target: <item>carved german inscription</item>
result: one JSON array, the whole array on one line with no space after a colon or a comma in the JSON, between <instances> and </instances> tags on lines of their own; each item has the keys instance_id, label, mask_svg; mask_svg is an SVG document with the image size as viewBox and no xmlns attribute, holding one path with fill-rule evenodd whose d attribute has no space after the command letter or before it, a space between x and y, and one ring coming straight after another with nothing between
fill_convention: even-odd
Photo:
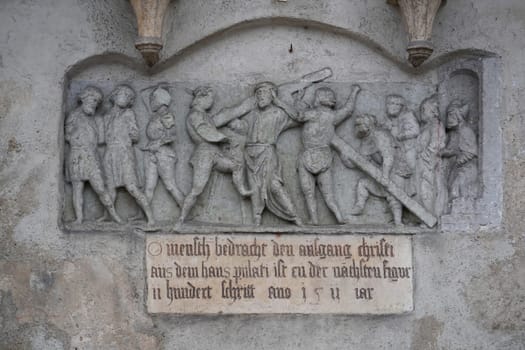
<instances>
[{"instance_id":1,"label":"carved german inscription","mask_svg":"<svg viewBox=\"0 0 525 350\"><path fill-rule=\"evenodd\" d=\"M148 311L152 313L206 314L221 313L333 313L356 314L388 314L408 312L413 309L413 274L411 238L407 236L357 235L317 236L285 235L148 235L146 245L146 261L148 288L147 297Z\"/></svg>"}]
</instances>

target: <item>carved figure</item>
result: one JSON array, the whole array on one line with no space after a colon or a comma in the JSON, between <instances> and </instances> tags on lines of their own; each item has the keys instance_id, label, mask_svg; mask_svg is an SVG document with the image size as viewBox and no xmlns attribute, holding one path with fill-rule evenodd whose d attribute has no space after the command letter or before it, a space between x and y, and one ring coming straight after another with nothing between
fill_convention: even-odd
<instances>
[{"instance_id":1,"label":"carved figure","mask_svg":"<svg viewBox=\"0 0 525 350\"><path fill-rule=\"evenodd\" d=\"M302 225L302 221L297 215L294 203L284 185L281 166L276 150L276 145L279 135L284 131L299 124L295 120L299 116L296 109L280 100L277 95L277 86L270 82L263 82L256 85L255 90L255 107L251 98L246 100L232 111L237 112L218 116L218 120L225 121L250 113L249 119L251 119L245 156L249 185L253 192L251 198L254 224L260 226L263 212L266 207L275 215L285 220L294 222L298 225Z\"/></svg>"},{"instance_id":2,"label":"carved figure","mask_svg":"<svg viewBox=\"0 0 525 350\"><path fill-rule=\"evenodd\" d=\"M398 176L393 170L395 157L394 142L391 136L385 131L377 127L376 117L369 114L365 114L360 116L356 117L354 124L357 138L360 139L359 154L363 155L369 161L380 167L383 179L385 179L381 182L387 182L389 178L393 180ZM351 215L362 215L367 201L370 195L386 199L392 212L395 225L402 225L402 205L397 199L384 189L383 185L369 177L364 177L358 180L356 195L356 200L351 211ZM345 165L349 166L350 160L345 160Z\"/></svg>"},{"instance_id":3,"label":"carved figure","mask_svg":"<svg viewBox=\"0 0 525 350\"><path fill-rule=\"evenodd\" d=\"M175 200L179 207L183 207L184 195L177 185L175 174L175 167L177 160L176 152L173 148L176 138L174 127L175 123L174 116L170 113L168 109L172 99L170 94L166 89L159 87L154 90L150 96L150 108L153 113L147 126L146 131L149 141L143 149L146 152L144 161L145 167L145 194L149 203L151 203L159 177Z\"/></svg>"},{"instance_id":4,"label":"carved figure","mask_svg":"<svg viewBox=\"0 0 525 350\"><path fill-rule=\"evenodd\" d=\"M98 128L95 122L94 117L103 97L102 92L97 88L91 86L86 88L79 94L78 98L80 105L71 113L68 116L65 123L65 140L70 144L70 151L67 160L67 168L72 185L73 191L73 202L76 218L75 222L79 224L83 222L83 196L84 184L88 182L99 198L113 219L118 223L122 222L114 207L113 202L104 184L101 166L97 151L97 147L104 138L99 137Z\"/></svg>"},{"instance_id":5,"label":"carved figure","mask_svg":"<svg viewBox=\"0 0 525 350\"><path fill-rule=\"evenodd\" d=\"M116 189L120 187L125 187L126 189L137 202L146 215L149 224L154 223L153 214L147 198L140 190L136 172L136 162L134 144L138 142L139 138L139 132L134 111L132 109L135 98L135 93L128 85L118 85L111 94L110 99L113 105L108 114L104 117L106 149L103 162L107 185L113 204L116 199Z\"/></svg>"},{"instance_id":6,"label":"carved figure","mask_svg":"<svg viewBox=\"0 0 525 350\"><path fill-rule=\"evenodd\" d=\"M449 184L449 200L462 197L476 197L478 190L478 167L477 163L478 151L477 137L473 129L468 125L467 120L469 109L469 105L465 104L458 100L454 100L450 104L447 110L447 119L446 126L449 131L449 140L446 147L442 153L442 157L447 157L452 159L451 169L448 182Z\"/></svg>"},{"instance_id":7,"label":"carved figure","mask_svg":"<svg viewBox=\"0 0 525 350\"><path fill-rule=\"evenodd\" d=\"M298 170L301 188L305 198L310 218L313 224L318 224L317 204L315 197L316 181L327 205L334 215L339 223L344 223L345 221L336 202L334 193L332 173L331 169L333 158L331 143L335 135L335 128L352 114L356 97L360 90L360 86L352 86L352 91L346 103L342 108L336 109L336 96L333 90L326 87L318 88L315 93L314 107L299 113L297 117L291 116L297 121L303 123L302 132L302 141L304 148L298 162Z\"/></svg>"},{"instance_id":8,"label":"carved figure","mask_svg":"<svg viewBox=\"0 0 525 350\"><path fill-rule=\"evenodd\" d=\"M397 175L394 181L397 185L401 186L410 197L416 195L416 187L414 183L413 175L415 172L417 151L416 146L419 133L419 124L413 112L408 109L404 97L397 95L389 95L386 99L386 110L388 118L385 126L390 132L394 140L395 154L395 160L394 171Z\"/></svg>"},{"instance_id":9,"label":"carved figure","mask_svg":"<svg viewBox=\"0 0 525 350\"><path fill-rule=\"evenodd\" d=\"M244 187L243 167L241 163L223 153L220 148L220 144L231 141L225 134L218 130L209 112L214 102L214 95L213 90L209 87L200 87L194 90L194 98L191 105L191 109L186 121L188 133L196 146L190 161L193 168L193 181L191 190L184 201L178 223L182 223L186 218L198 197L203 191L210 178L213 169L223 172L231 172L234 184L236 188L242 196L248 196L252 193Z\"/></svg>"},{"instance_id":10,"label":"carved figure","mask_svg":"<svg viewBox=\"0 0 525 350\"><path fill-rule=\"evenodd\" d=\"M242 177L239 183L245 183L245 164L244 155L248 132L249 125L245 120L239 119L234 119L225 126L219 130L228 138L229 142L222 144L222 149L225 155L232 159L239 164L242 168L239 172Z\"/></svg>"},{"instance_id":11,"label":"carved figure","mask_svg":"<svg viewBox=\"0 0 525 350\"><path fill-rule=\"evenodd\" d=\"M444 205L440 199L444 197L442 193L443 187L443 177L441 165L441 152L445 146L445 129L439 118L440 114L437 96L434 95L427 98L421 103L420 110L421 129L417 141L417 151L418 155L417 162L417 183L418 187L417 191L419 200L424 207L431 212L437 215L441 214Z\"/></svg>"}]
</instances>

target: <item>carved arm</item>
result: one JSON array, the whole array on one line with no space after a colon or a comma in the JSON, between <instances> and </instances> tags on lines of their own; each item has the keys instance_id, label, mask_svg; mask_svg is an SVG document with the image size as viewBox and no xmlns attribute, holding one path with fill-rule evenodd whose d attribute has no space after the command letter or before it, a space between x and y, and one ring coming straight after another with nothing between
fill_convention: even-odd
<instances>
[{"instance_id":1,"label":"carved arm","mask_svg":"<svg viewBox=\"0 0 525 350\"><path fill-rule=\"evenodd\" d=\"M334 125L338 125L352 115L355 105L355 103L357 96L361 90L360 86L358 85L353 85L352 88L351 92L345 104L342 108L336 110L336 116L334 120Z\"/></svg>"}]
</instances>

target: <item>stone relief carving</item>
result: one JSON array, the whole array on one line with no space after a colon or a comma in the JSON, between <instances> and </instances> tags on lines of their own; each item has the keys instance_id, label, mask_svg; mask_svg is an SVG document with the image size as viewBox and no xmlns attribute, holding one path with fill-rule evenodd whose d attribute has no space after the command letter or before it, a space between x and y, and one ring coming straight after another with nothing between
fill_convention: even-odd
<instances>
[{"instance_id":1,"label":"stone relief carving","mask_svg":"<svg viewBox=\"0 0 525 350\"><path fill-rule=\"evenodd\" d=\"M418 101L393 93L381 95L383 111L367 111L367 99L357 112L356 107L364 90L371 89L370 85L335 85L327 81L332 75L331 68L325 68L280 85L270 82L258 83L236 103L217 97L218 86L175 87L163 83L140 90L143 100L136 99L135 89L125 84L115 84L104 100L102 89L89 85L78 91L77 102L65 119L65 177L70 198L69 218L65 222L80 228L87 224L100 225L102 230L109 225L124 225L135 220L137 226L146 221L147 227L183 227L199 223L190 216L197 204L221 199L224 195L211 190L204 195L214 172L224 174L232 186L240 209L227 209L232 218L241 215L239 210L250 210L252 219L245 223L243 212L242 225L266 227L266 217L296 225L325 225L318 212L321 205L334 215L335 223L347 227L362 224L364 214L377 212L380 203L385 203L394 226L434 227L452 201L463 198L467 200L477 196L479 187L478 162L479 149L477 131L469 117L469 105L476 102L451 99L444 115L440 114L440 97L430 94ZM169 217L162 217L157 225L153 209L160 183L173 202ZM139 215L132 217L117 200L117 191L120 187L131 196L125 204L139 210ZM354 196L340 197L338 186L355 189ZM83 215L86 209L98 205L103 216ZM300 145L295 154L288 151L296 141ZM184 150L191 150L191 158L181 157ZM347 96L344 103L337 103L337 96ZM209 222L201 210L200 219ZM388 220L377 224L390 226ZM345 177L348 172L353 172L354 177ZM345 133L338 129L345 124Z\"/></svg>"},{"instance_id":2,"label":"stone relief carving","mask_svg":"<svg viewBox=\"0 0 525 350\"><path fill-rule=\"evenodd\" d=\"M136 170L137 164L134 148L139 139L139 131L136 120L135 114L132 108L135 101L136 94L132 88L126 85L119 85L113 91L110 96L110 101L112 106L108 113L104 116L104 139L106 147L103 160L103 166L109 195L113 204L116 199L116 189L123 186L135 200L144 212L150 224L154 223L153 213L147 198L140 188Z\"/></svg>"},{"instance_id":3,"label":"stone relief carving","mask_svg":"<svg viewBox=\"0 0 525 350\"><path fill-rule=\"evenodd\" d=\"M121 223L121 219L115 210L112 199L104 182L101 163L97 151L98 144L104 142L99 133L99 128L95 120L95 113L103 98L102 93L99 89L89 86L82 91L78 97L79 106L67 116L65 124L65 140L70 145L69 155L66 161L66 171L73 188L72 192L74 209L77 223L83 223L84 189L84 184L88 182L96 193L111 216L116 222Z\"/></svg>"},{"instance_id":4,"label":"stone relief carving","mask_svg":"<svg viewBox=\"0 0 525 350\"><path fill-rule=\"evenodd\" d=\"M446 126L449 133L449 139L445 149L442 152L442 156L452 158L452 162L451 169L448 180L449 192L449 199L452 200L463 197L476 197L478 192L478 166L477 164L478 150L477 136L470 126L468 122L469 105L458 100L453 100L447 108L447 115Z\"/></svg>"},{"instance_id":5,"label":"stone relief carving","mask_svg":"<svg viewBox=\"0 0 525 350\"><path fill-rule=\"evenodd\" d=\"M326 87L318 88L315 93L314 106L303 111L296 117L296 121L304 124L302 128L302 141L304 149L298 160L298 171L301 188L305 197L308 210L312 224L318 224L317 202L315 196L316 182L328 207L335 216L338 223L343 224L346 220L340 210L334 194L332 169L333 155L331 143L336 136L335 127L351 116L360 87L356 85L352 87L351 94L343 107L336 109L336 97L334 91Z\"/></svg>"},{"instance_id":6,"label":"stone relief carving","mask_svg":"<svg viewBox=\"0 0 525 350\"><path fill-rule=\"evenodd\" d=\"M179 188L176 181L175 166L178 159L174 146L176 139L175 130L175 117L168 111L172 100L169 92L166 88L158 87L151 92L149 99L149 104L151 111L151 116L146 129L146 133L148 140L148 144L141 149L145 152L144 160L145 180L145 194L150 206L152 201L155 189L157 186L159 178L162 180L166 188L172 196L179 207L183 206L185 196Z\"/></svg>"}]
</instances>

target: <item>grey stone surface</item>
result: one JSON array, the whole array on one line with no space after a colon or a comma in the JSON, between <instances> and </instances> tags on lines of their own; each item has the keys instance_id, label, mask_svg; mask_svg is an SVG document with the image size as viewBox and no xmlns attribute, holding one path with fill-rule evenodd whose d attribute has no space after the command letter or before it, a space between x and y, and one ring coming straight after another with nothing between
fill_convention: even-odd
<instances>
[{"instance_id":1,"label":"grey stone surface","mask_svg":"<svg viewBox=\"0 0 525 350\"><path fill-rule=\"evenodd\" d=\"M436 17L433 36L434 53L427 63L415 71L405 61L405 35L398 12L381 0L354 2L339 0L324 2L315 0L276 2L263 0L243 1L179 1L171 8L163 60L152 70L146 70L133 44L136 34L131 7L127 1L103 2L42 1L4 2L0 3L0 102L1 196L0 282L1 348L72 349L158 348L205 349L219 346L231 349L311 348L520 349L525 342L524 297L524 275L525 253L523 213L525 206L525 125L524 118L525 67L523 63L525 4L519 0L502 2L465 0L449 1ZM66 110L64 91L77 91L64 85L74 76L85 82L106 78L109 83L102 87L106 94L115 82L135 82L147 76L157 83L169 74L184 82L219 84L230 81L246 88L262 80L289 81L306 72L330 65L336 82L415 83L431 87L443 79L436 71L443 64L482 57L480 75L482 112L487 114L480 137L485 161L481 161L483 190L480 202L473 208L458 206L460 215L451 219L451 230L414 235L415 311L409 315L389 317L313 316L240 316L192 317L149 316L145 311L144 235L131 229L122 234L66 234L60 229L63 201L63 125ZM493 144L503 142L503 157ZM426 95L412 101L415 110ZM321 217L330 213L327 208L319 208ZM472 81L464 77L462 84L469 87ZM242 98L240 91L226 97Z\"/></svg>"}]
</instances>

